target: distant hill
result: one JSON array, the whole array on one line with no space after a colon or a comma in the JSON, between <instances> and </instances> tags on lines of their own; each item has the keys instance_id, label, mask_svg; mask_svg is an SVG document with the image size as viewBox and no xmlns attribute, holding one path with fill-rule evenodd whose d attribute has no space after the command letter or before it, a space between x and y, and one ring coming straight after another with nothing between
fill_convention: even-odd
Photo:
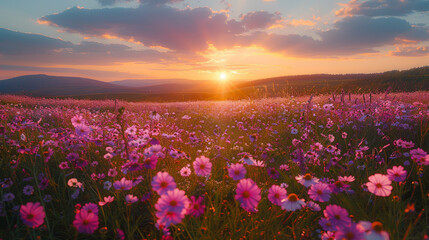
<instances>
[{"instance_id":1,"label":"distant hill","mask_svg":"<svg viewBox=\"0 0 429 240\"><path fill-rule=\"evenodd\" d=\"M159 85L164 84L178 83L181 84L189 84L197 81L198 80L180 79L125 79L127 80L123 80L108 82L110 83L122 86L129 87L142 87Z\"/></svg>"},{"instance_id":2,"label":"distant hill","mask_svg":"<svg viewBox=\"0 0 429 240\"><path fill-rule=\"evenodd\" d=\"M49 97L69 97L99 99L116 98L134 101L152 101L200 100L252 98L294 96L313 94L330 94L334 92L338 93L342 91L355 93L364 92L405 91L429 90L429 66L400 71L390 71L382 73L366 74L322 74L286 76L248 81L231 81L224 84L217 81L203 81L183 79L150 79L142 80L134 79L118 81L109 83L86 78L39 75L30 75L13 78L0 81L0 93L7 94L14 94Z\"/></svg>"}]
</instances>

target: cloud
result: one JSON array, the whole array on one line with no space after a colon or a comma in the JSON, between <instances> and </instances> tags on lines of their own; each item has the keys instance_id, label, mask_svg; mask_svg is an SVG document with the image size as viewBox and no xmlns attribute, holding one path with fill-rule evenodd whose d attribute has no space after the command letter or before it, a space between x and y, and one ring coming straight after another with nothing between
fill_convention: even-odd
<instances>
[{"instance_id":1,"label":"cloud","mask_svg":"<svg viewBox=\"0 0 429 240\"><path fill-rule=\"evenodd\" d=\"M428 56L429 54L429 47L425 46L419 46L417 47L397 47L395 51L391 51L390 50L389 55L394 56L411 57L422 56Z\"/></svg>"},{"instance_id":2,"label":"cloud","mask_svg":"<svg viewBox=\"0 0 429 240\"><path fill-rule=\"evenodd\" d=\"M136 1L141 3L144 4L157 5L161 5L165 4L182 2L184 0L96 0L103 6L107 6L117 4L123 2L132 2Z\"/></svg>"},{"instance_id":3,"label":"cloud","mask_svg":"<svg viewBox=\"0 0 429 240\"><path fill-rule=\"evenodd\" d=\"M335 23L332 29L318 33L321 39L316 39L309 36L305 36L293 34L284 35L274 34L268 34L260 32L253 36L255 42L257 42L265 48L271 51L299 57L330 57L352 55L357 54L378 52L375 48L394 44L400 41L406 40L416 42L429 40L428 29L421 27L412 26L405 20L393 17L376 19L363 16L357 16L355 17L347 17Z\"/></svg>"},{"instance_id":4,"label":"cloud","mask_svg":"<svg viewBox=\"0 0 429 240\"><path fill-rule=\"evenodd\" d=\"M228 48L235 45L237 41L236 34L244 33L244 28L235 20L228 20L227 14L223 13L214 13L210 8L204 7L182 10L166 6L155 6L141 5L137 8L116 8L90 9L72 8L60 13L46 16L41 18L40 21L46 23L56 26L71 32L80 33L86 36L115 36L119 38L141 42L146 46L161 46L169 49L181 51L203 51L207 49L209 44L213 44L218 48Z\"/></svg>"},{"instance_id":5,"label":"cloud","mask_svg":"<svg viewBox=\"0 0 429 240\"><path fill-rule=\"evenodd\" d=\"M166 52L160 52L152 49L144 50L135 50L127 46L119 44L105 44L94 42L86 41L76 44L58 39L52 38L38 34L27 33L23 33L0 28L0 62L11 64L33 63L36 62L40 63L61 64L94 65L102 65L113 64L123 62L158 62L156 63L168 62L204 60L201 56L193 55L188 53Z\"/></svg>"},{"instance_id":6,"label":"cloud","mask_svg":"<svg viewBox=\"0 0 429 240\"><path fill-rule=\"evenodd\" d=\"M241 16L241 22L245 28L250 29L248 30L259 29L263 29L268 28L281 22L282 18L279 12L274 13L270 13L265 11L254 11L256 12L252 12L242 15Z\"/></svg>"},{"instance_id":7,"label":"cloud","mask_svg":"<svg viewBox=\"0 0 429 240\"><path fill-rule=\"evenodd\" d=\"M372 16L404 16L411 13L416 12L425 12L429 11L429 0L382 0L384 1L376 0L370 0L364 1L352 0L346 4L340 4L344 6L340 10L336 11L336 16L352 16L357 15Z\"/></svg>"}]
</instances>

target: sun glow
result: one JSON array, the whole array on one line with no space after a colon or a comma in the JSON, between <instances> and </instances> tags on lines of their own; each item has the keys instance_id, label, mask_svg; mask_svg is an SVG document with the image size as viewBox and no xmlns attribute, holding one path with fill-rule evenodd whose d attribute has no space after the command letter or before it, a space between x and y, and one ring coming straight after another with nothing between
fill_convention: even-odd
<instances>
[{"instance_id":1,"label":"sun glow","mask_svg":"<svg viewBox=\"0 0 429 240\"><path fill-rule=\"evenodd\" d=\"M220 77L220 81L226 81L227 79L227 75L225 73L221 73L219 77Z\"/></svg>"}]
</instances>

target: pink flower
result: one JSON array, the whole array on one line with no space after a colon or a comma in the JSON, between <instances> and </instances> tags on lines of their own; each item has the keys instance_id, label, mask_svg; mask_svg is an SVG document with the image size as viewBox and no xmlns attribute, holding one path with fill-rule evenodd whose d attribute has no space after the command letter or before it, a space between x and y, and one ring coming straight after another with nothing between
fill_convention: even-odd
<instances>
[{"instance_id":1,"label":"pink flower","mask_svg":"<svg viewBox=\"0 0 429 240\"><path fill-rule=\"evenodd\" d=\"M237 200L241 203L241 207L248 211L255 211L256 208L261 198L261 194L260 196L261 191L260 189L252 179L243 179L237 184L237 188L235 198Z\"/></svg>"},{"instance_id":2,"label":"pink flower","mask_svg":"<svg viewBox=\"0 0 429 240\"><path fill-rule=\"evenodd\" d=\"M127 194L125 198L127 204L131 204L136 202L138 201L138 197L135 196L131 194Z\"/></svg>"},{"instance_id":3,"label":"pink flower","mask_svg":"<svg viewBox=\"0 0 429 240\"><path fill-rule=\"evenodd\" d=\"M326 184L321 182L311 186L311 187L308 191L308 193L311 199L315 200L313 201L325 202L329 201L329 200L331 196L331 191L328 184Z\"/></svg>"},{"instance_id":4,"label":"pink flower","mask_svg":"<svg viewBox=\"0 0 429 240\"><path fill-rule=\"evenodd\" d=\"M113 185L116 190L130 190L132 187L132 181L130 180L126 180L124 176L120 181L115 181Z\"/></svg>"},{"instance_id":5,"label":"pink flower","mask_svg":"<svg viewBox=\"0 0 429 240\"><path fill-rule=\"evenodd\" d=\"M392 190L391 181L386 175L378 174L378 173L369 177L369 182L365 184L368 188L368 191L376 195L376 196L380 196L385 197L390 195Z\"/></svg>"},{"instance_id":6,"label":"pink flower","mask_svg":"<svg viewBox=\"0 0 429 240\"><path fill-rule=\"evenodd\" d=\"M168 192L160 197L155 205L155 209L157 210L156 215L158 219L157 223L162 226L167 227L172 224L176 224L181 222L185 215L187 208L189 204L189 201L184 191L177 189L172 190Z\"/></svg>"},{"instance_id":7,"label":"pink flower","mask_svg":"<svg viewBox=\"0 0 429 240\"><path fill-rule=\"evenodd\" d=\"M45 212L43 208L40 204L39 202L33 203L34 202L29 202L25 205L21 205L20 211L20 215L21 219L25 225L32 228L36 228L43 224L45 216Z\"/></svg>"},{"instance_id":8,"label":"pink flower","mask_svg":"<svg viewBox=\"0 0 429 240\"><path fill-rule=\"evenodd\" d=\"M228 169L229 176L234 180L240 180L244 178L246 173L246 169L244 168L243 164L237 163L235 164L231 164L229 168Z\"/></svg>"},{"instance_id":9,"label":"pink flower","mask_svg":"<svg viewBox=\"0 0 429 240\"><path fill-rule=\"evenodd\" d=\"M318 182L319 180L319 179L312 176L312 175L308 173L304 175L299 175L296 177L295 177L298 182L308 188L310 186Z\"/></svg>"},{"instance_id":10,"label":"pink flower","mask_svg":"<svg viewBox=\"0 0 429 240\"><path fill-rule=\"evenodd\" d=\"M388 169L387 172L388 174L388 178L393 181L400 182L405 180L407 175L407 171L401 166L393 166L392 169Z\"/></svg>"},{"instance_id":11,"label":"pink flower","mask_svg":"<svg viewBox=\"0 0 429 240\"><path fill-rule=\"evenodd\" d=\"M290 193L287 198L285 198L281 201L281 205L282 209L289 211L293 211L301 209L305 204L305 203L304 199L299 199L297 195L293 193Z\"/></svg>"},{"instance_id":12,"label":"pink flower","mask_svg":"<svg viewBox=\"0 0 429 240\"><path fill-rule=\"evenodd\" d=\"M204 197L202 196L198 197L198 199L197 199L193 196L191 196L189 205L187 209L187 214L190 215L197 217L198 217L203 214L204 214L205 206L203 203L204 199Z\"/></svg>"},{"instance_id":13,"label":"pink flower","mask_svg":"<svg viewBox=\"0 0 429 240\"><path fill-rule=\"evenodd\" d=\"M75 127L75 131L77 135L83 137L88 135L91 131L91 129L87 126L83 124L79 124L81 125L76 125Z\"/></svg>"},{"instance_id":14,"label":"pink flower","mask_svg":"<svg viewBox=\"0 0 429 240\"><path fill-rule=\"evenodd\" d=\"M208 158L204 156L199 156L201 157L197 157L195 161L194 160L193 165L196 175L201 176L206 176L210 175L212 164Z\"/></svg>"},{"instance_id":15,"label":"pink flower","mask_svg":"<svg viewBox=\"0 0 429 240\"><path fill-rule=\"evenodd\" d=\"M77 232L91 234L97 229L98 229L99 221L98 215L94 214L82 209L81 211L76 214L75 219L73 222L74 227L79 231Z\"/></svg>"},{"instance_id":16,"label":"pink flower","mask_svg":"<svg viewBox=\"0 0 429 240\"><path fill-rule=\"evenodd\" d=\"M158 172L156 176L154 177L153 178L152 183L151 181L152 189L155 191L160 195L164 195L165 194L169 191L173 190L176 188L176 184L172 176L170 176L168 172Z\"/></svg>"},{"instance_id":17,"label":"pink flower","mask_svg":"<svg viewBox=\"0 0 429 240\"><path fill-rule=\"evenodd\" d=\"M93 203L89 203L85 204L82 208L82 210L86 210L89 213L93 213L97 215L98 215L98 212L99 210L97 205Z\"/></svg>"},{"instance_id":18,"label":"pink flower","mask_svg":"<svg viewBox=\"0 0 429 240\"><path fill-rule=\"evenodd\" d=\"M324 215L332 226L343 227L347 227L351 222L351 220L348 214L347 210L337 205L328 205L324 211L323 210Z\"/></svg>"},{"instance_id":19,"label":"pink flower","mask_svg":"<svg viewBox=\"0 0 429 240\"><path fill-rule=\"evenodd\" d=\"M102 206L107 205L105 204L110 203L114 201L114 197L110 196L106 197L104 197L104 202L102 201L99 202L99 205Z\"/></svg>"},{"instance_id":20,"label":"pink flower","mask_svg":"<svg viewBox=\"0 0 429 240\"><path fill-rule=\"evenodd\" d=\"M268 192L268 198L271 202L273 204L280 206L283 199L286 198L287 191L283 188L277 185L272 185Z\"/></svg>"}]
</instances>

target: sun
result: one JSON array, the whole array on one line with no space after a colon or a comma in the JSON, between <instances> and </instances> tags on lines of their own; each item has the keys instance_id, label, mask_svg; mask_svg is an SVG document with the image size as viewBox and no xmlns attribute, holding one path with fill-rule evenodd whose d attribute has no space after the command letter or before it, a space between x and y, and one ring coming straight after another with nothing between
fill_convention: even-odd
<instances>
[{"instance_id":1,"label":"sun","mask_svg":"<svg viewBox=\"0 0 429 240\"><path fill-rule=\"evenodd\" d=\"M227 75L225 73L221 73L220 76L220 80L222 81L226 81L227 79Z\"/></svg>"}]
</instances>

